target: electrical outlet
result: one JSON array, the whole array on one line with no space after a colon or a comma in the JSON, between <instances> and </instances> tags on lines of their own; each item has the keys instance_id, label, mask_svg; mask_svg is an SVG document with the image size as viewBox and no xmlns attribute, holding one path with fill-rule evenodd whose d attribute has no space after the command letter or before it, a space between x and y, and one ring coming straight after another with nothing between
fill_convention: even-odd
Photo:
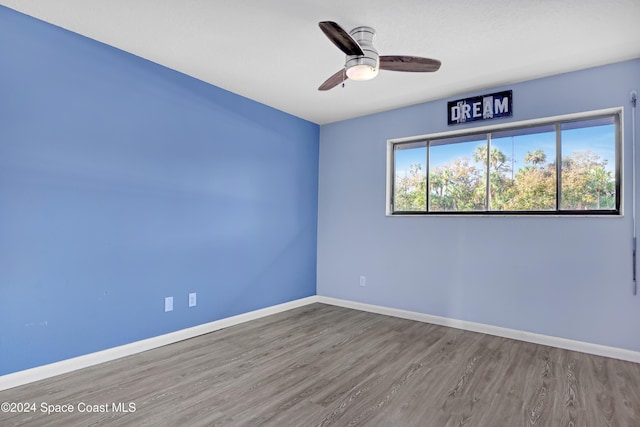
<instances>
[{"instance_id":1,"label":"electrical outlet","mask_svg":"<svg viewBox=\"0 0 640 427\"><path fill-rule=\"evenodd\" d=\"M189 293L189 307L193 307L197 305L196 293Z\"/></svg>"},{"instance_id":2,"label":"electrical outlet","mask_svg":"<svg viewBox=\"0 0 640 427\"><path fill-rule=\"evenodd\" d=\"M366 285L366 276L360 276L359 280L359 284L361 287L365 287Z\"/></svg>"},{"instance_id":3,"label":"electrical outlet","mask_svg":"<svg viewBox=\"0 0 640 427\"><path fill-rule=\"evenodd\" d=\"M165 300L165 312L173 311L173 297L166 297Z\"/></svg>"}]
</instances>

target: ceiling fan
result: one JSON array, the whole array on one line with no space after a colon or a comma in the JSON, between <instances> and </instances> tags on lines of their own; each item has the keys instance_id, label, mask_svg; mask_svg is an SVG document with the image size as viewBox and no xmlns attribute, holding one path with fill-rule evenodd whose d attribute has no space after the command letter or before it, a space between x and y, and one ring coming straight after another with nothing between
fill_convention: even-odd
<instances>
[{"instance_id":1,"label":"ceiling fan","mask_svg":"<svg viewBox=\"0 0 640 427\"><path fill-rule=\"evenodd\" d=\"M375 77L380 69L384 70L410 72L434 72L440 68L441 62L434 59L412 56L402 56L398 55L388 56L380 56L373 45L373 39L376 31L371 27L361 26L347 32L335 22L329 21L321 21L318 25L325 35L342 51L346 54L345 66L326 80L317 90L324 91L329 90L349 79L356 80L369 80Z\"/></svg>"}]
</instances>

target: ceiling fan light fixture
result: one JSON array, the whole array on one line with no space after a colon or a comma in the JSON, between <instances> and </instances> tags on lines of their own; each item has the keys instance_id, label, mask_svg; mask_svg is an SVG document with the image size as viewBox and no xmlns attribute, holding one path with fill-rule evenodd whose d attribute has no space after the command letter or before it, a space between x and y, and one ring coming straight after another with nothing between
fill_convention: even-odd
<instances>
[{"instance_id":1,"label":"ceiling fan light fixture","mask_svg":"<svg viewBox=\"0 0 640 427\"><path fill-rule=\"evenodd\" d=\"M372 79L377 76L379 69L367 64L359 64L350 67L345 71L349 79L359 81L364 81Z\"/></svg>"},{"instance_id":2,"label":"ceiling fan light fixture","mask_svg":"<svg viewBox=\"0 0 640 427\"><path fill-rule=\"evenodd\" d=\"M343 83L348 79L363 81L370 80L377 76L379 70L411 72L433 72L438 70L441 64L439 60L415 56L395 55L379 56L378 52L373 45L373 40L375 36L375 31L372 27L362 26L355 28L348 33L339 25L332 21L321 21L318 25L328 39L346 55L344 67L327 79L317 90L324 91L329 90Z\"/></svg>"}]
</instances>

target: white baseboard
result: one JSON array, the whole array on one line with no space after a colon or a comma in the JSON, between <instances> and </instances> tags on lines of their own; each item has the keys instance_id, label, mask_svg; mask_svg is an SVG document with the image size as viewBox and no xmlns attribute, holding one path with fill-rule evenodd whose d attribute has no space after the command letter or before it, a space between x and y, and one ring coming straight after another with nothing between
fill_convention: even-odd
<instances>
[{"instance_id":1,"label":"white baseboard","mask_svg":"<svg viewBox=\"0 0 640 427\"><path fill-rule=\"evenodd\" d=\"M249 312L151 338L89 354L5 375L0 377L0 391L37 381L73 371L135 354L170 344L232 326L313 303L318 301L317 295Z\"/></svg>"},{"instance_id":2,"label":"white baseboard","mask_svg":"<svg viewBox=\"0 0 640 427\"><path fill-rule=\"evenodd\" d=\"M321 296L317 296L318 302L333 305L364 311L444 326L529 342L549 346L585 353L633 362L640 363L640 352L624 349L545 335L472 322L414 312L380 306Z\"/></svg>"},{"instance_id":3,"label":"white baseboard","mask_svg":"<svg viewBox=\"0 0 640 427\"><path fill-rule=\"evenodd\" d=\"M561 338L478 323L391 308L321 296L312 296L301 299L230 317L163 335L42 366L6 375L0 377L0 391L81 369L163 346L232 326L317 302L422 322L429 323L513 339L632 362L640 363L640 352Z\"/></svg>"}]
</instances>

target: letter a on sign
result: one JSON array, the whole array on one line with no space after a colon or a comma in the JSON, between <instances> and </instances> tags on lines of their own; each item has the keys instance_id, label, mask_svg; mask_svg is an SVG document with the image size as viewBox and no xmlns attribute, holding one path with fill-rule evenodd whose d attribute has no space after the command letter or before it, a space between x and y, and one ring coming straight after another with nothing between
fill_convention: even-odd
<instances>
[{"instance_id":1,"label":"letter a on sign","mask_svg":"<svg viewBox=\"0 0 640 427\"><path fill-rule=\"evenodd\" d=\"M487 96L483 97L483 119L492 119L493 117L493 96Z\"/></svg>"},{"instance_id":2,"label":"letter a on sign","mask_svg":"<svg viewBox=\"0 0 640 427\"><path fill-rule=\"evenodd\" d=\"M510 117L513 115L512 110L512 90L457 100L448 102L448 124L450 125L481 120L488 120L505 117Z\"/></svg>"}]
</instances>

